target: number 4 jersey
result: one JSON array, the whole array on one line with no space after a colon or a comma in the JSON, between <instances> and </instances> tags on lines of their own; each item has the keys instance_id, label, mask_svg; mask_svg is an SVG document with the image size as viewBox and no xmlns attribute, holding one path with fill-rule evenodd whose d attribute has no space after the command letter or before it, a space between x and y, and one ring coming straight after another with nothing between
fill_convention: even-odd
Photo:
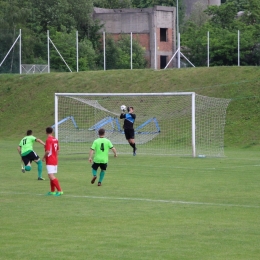
<instances>
[{"instance_id":1,"label":"number 4 jersey","mask_svg":"<svg viewBox=\"0 0 260 260\"><path fill-rule=\"evenodd\" d=\"M58 165L58 156L59 146L58 141L55 137L51 136L49 136L46 141L45 147L45 151L49 151L49 153L47 157L46 158L46 165L54 165L54 166Z\"/></svg>"},{"instance_id":2,"label":"number 4 jersey","mask_svg":"<svg viewBox=\"0 0 260 260\"><path fill-rule=\"evenodd\" d=\"M102 137L104 138L97 138L93 143L91 147L91 149L95 151L94 157L93 161L96 163L106 163L108 162L108 158L109 150L113 148L113 146L110 140L106 138Z\"/></svg>"}]
</instances>

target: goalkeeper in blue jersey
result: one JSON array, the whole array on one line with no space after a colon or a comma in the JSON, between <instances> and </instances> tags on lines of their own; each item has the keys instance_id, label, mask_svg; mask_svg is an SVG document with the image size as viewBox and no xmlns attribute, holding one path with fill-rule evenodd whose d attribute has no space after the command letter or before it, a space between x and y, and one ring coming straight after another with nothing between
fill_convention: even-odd
<instances>
[{"instance_id":1,"label":"goalkeeper in blue jersey","mask_svg":"<svg viewBox=\"0 0 260 260\"><path fill-rule=\"evenodd\" d=\"M44 146L45 146L45 144L42 140L37 138L32 135L32 130L28 130L27 133L27 134L20 142L18 147L17 148L18 152L20 155L23 162L22 168L22 172L29 171L31 170L31 164L33 160L38 166L38 180L44 180L44 178L42 178L42 162L39 156L35 153L33 149L33 145L35 141L38 142Z\"/></svg>"},{"instance_id":2,"label":"goalkeeper in blue jersey","mask_svg":"<svg viewBox=\"0 0 260 260\"><path fill-rule=\"evenodd\" d=\"M104 178L107 167L109 151L110 149L114 152L114 157L117 157L117 153L115 148L109 139L105 138L105 129L101 128L98 132L99 136L93 143L90 149L89 156L89 162L92 163L92 173L93 177L90 184L94 184L97 177L97 171L99 167L101 169L99 178L98 182L98 186L102 186L101 185ZM94 153L94 158L92 159L93 155Z\"/></svg>"},{"instance_id":3,"label":"goalkeeper in blue jersey","mask_svg":"<svg viewBox=\"0 0 260 260\"><path fill-rule=\"evenodd\" d=\"M126 139L130 145L133 149L133 153L134 157L136 155L136 151L137 149L135 143L135 137L134 124L136 117L136 116L134 113L134 108L132 107L127 107L127 111L129 113L125 113L126 111L124 110L122 110L122 112L120 116L120 119L124 119L124 122L123 127Z\"/></svg>"}]
</instances>

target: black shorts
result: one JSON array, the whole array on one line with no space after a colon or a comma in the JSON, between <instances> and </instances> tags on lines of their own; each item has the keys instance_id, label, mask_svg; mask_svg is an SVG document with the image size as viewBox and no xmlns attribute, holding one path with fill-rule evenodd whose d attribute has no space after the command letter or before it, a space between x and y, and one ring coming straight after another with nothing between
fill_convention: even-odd
<instances>
[{"instance_id":1,"label":"black shorts","mask_svg":"<svg viewBox=\"0 0 260 260\"><path fill-rule=\"evenodd\" d=\"M127 140L132 139L136 138L135 137L135 134L134 129L124 129L125 137Z\"/></svg>"},{"instance_id":2,"label":"black shorts","mask_svg":"<svg viewBox=\"0 0 260 260\"><path fill-rule=\"evenodd\" d=\"M33 151L31 152L25 156L22 156L22 161L23 161L25 166L28 165L29 161L31 164L31 162L39 159L40 157Z\"/></svg>"},{"instance_id":3,"label":"black shorts","mask_svg":"<svg viewBox=\"0 0 260 260\"><path fill-rule=\"evenodd\" d=\"M95 171L96 170L100 167L100 169L105 171L107 167L107 163L97 163L93 162L92 167Z\"/></svg>"}]
</instances>

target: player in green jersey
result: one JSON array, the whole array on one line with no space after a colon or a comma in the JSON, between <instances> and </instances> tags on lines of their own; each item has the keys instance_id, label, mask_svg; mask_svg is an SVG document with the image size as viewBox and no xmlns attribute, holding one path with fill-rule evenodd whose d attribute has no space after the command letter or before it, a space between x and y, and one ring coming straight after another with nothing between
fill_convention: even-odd
<instances>
[{"instance_id":1,"label":"player in green jersey","mask_svg":"<svg viewBox=\"0 0 260 260\"><path fill-rule=\"evenodd\" d=\"M105 138L105 129L101 128L98 132L99 136L93 143L90 149L89 158L89 162L92 163L92 173L93 177L91 181L93 185L97 177L97 171L100 166L101 172L100 170L100 175L98 183L98 186L101 186L102 180L103 182L104 177L107 167L109 151L110 149L114 152L114 157L117 157L117 153L115 148L109 139ZM93 153L94 155L94 159L92 159Z\"/></svg>"},{"instance_id":2,"label":"player in green jersey","mask_svg":"<svg viewBox=\"0 0 260 260\"><path fill-rule=\"evenodd\" d=\"M17 149L20 155L23 162L22 168L22 172L29 171L31 170L31 164L33 160L38 166L38 180L44 180L44 178L42 178L42 162L40 158L33 150L33 145L35 141L38 142L44 146L45 146L45 144L42 140L37 138L32 135L32 130L28 130L27 133L27 135L21 140Z\"/></svg>"}]
</instances>

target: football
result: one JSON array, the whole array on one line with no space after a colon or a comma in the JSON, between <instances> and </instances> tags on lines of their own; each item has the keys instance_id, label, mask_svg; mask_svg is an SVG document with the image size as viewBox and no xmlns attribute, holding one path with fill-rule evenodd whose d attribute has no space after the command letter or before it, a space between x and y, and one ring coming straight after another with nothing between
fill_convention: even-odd
<instances>
[{"instance_id":1,"label":"football","mask_svg":"<svg viewBox=\"0 0 260 260\"><path fill-rule=\"evenodd\" d=\"M121 105L121 107L120 107L122 111L126 111L126 106L125 105Z\"/></svg>"}]
</instances>

